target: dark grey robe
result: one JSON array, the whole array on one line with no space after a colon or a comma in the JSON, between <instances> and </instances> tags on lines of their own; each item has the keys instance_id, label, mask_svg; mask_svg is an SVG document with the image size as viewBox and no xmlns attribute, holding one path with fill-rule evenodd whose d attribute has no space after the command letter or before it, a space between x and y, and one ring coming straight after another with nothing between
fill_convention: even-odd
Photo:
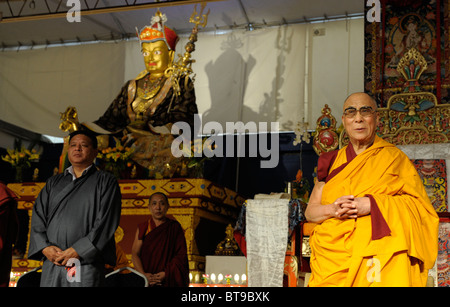
<instances>
[{"instance_id":1,"label":"dark grey robe","mask_svg":"<svg viewBox=\"0 0 450 307\"><path fill-rule=\"evenodd\" d=\"M114 234L119 224L121 209L121 195L119 186L114 176L107 172L99 171L93 166L80 177L73 181L71 173L57 175L50 178L40 193L33 208L30 235L29 258L39 260L45 259L42 271L41 286L100 286L104 277L104 264L115 265L116 258ZM71 279L67 277L67 271L65 267L55 265L43 256L42 250L49 245L54 245L64 250L72 246L80 257L80 266L79 275Z\"/></svg>"}]
</instances>

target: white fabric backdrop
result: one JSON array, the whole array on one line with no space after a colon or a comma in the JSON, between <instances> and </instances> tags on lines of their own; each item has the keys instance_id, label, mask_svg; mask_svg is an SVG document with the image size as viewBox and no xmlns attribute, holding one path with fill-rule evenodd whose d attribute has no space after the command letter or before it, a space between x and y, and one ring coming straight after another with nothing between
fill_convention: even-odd
<instances>
[{"instance_id":1,"label":"white fabric backdrop","mask_svg":"<svg viewBox=\"0 0 450 307\"><path fill-rule=\"evenodd\" d=\"M123 82L123 78L125 51L123 44L92 44L15 52L0 52L0 119L7 122L38 133L56 136L65 136L66 134L59 130L60 115L69 105L77 107L81 120L96 119L104 112L105 108L119 92Z\"/></svg>"},{"instance_id":2,"label":"white fabric backdrop","mask_svg":"<svg viewBox=\"0 0 450 307\"><path fill-rule=\"evenodd\" d=\"M339 119L343 100L351 91L363 91L364 23L362 19L313 24L287 25L251 31L237 30L223 34L213 33L200 33L193 57L196 61L193 67L196 74L195 87L199 112L203 114L203 121L218 121L225 127L226 122L266 122L279 121L280 130L293 131L296 123L304 118L310 123L309 128L314 130L316 121L325 102L331 107L334 115ZM79 110L80 121L94 121L104 112L126 81L136 76L144 67L137 40L125 42L89 44L14 52L0 52L0 119L35 132L56 136L66 136L58 129L61 114L70 104ZM177 47L177 54L183 53L187 37L182 37ZM325 36L312 35L315 29L325 29ZM305 47L308 38L309 48L307 54ZM305 75L307 83L305 96Z\"/></svg>"}]
</instances>

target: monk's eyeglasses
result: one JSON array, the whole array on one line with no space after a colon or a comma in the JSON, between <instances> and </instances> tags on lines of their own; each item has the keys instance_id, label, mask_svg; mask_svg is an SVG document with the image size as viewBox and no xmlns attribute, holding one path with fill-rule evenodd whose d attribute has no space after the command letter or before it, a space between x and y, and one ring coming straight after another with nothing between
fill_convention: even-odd
<instances>
[{"instance_id":1,"label":"monk's eyeglasses","mask_svg":"<svg viewBox=\"0 0 450 307\"><path fill-rule=\"evenodd\" d=\"M344 110L344 116L347 118L354 118L358 112L359 112L362 117L368 117L372 115L375 112L372 107L368 106L364 106L359 109L353 108L355 107L350 107Z\"/></svg>"}]
</instances>

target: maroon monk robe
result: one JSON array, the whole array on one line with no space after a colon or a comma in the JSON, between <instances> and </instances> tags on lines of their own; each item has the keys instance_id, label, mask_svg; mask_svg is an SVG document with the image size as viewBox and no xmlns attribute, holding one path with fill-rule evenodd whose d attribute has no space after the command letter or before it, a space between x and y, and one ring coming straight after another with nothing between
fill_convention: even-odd
<instances>
[{"instance_id":1,"label":"maroon monk robe","mask_svg":"<svg viewBox=\"0 0 450 307\"><path fill-rule=\"evenodd\" d=\"M139 233L138 238L143 241L140 258L145 272L155 274L164 271L166 276L162 286L169 287L187 287L189 284L189 269L187 255L187 247L183 229L180 224L176 221L168 218L164 223L156 227L152 219L150 219L150 227L148 221L139 225Z\"/></svg>"},{"instance_id":2,"label":"maroon monk robe","mask_svg":"<svg viewBox=\"0 0 450 307\"><path fill-rule=\"evenodd\" d=\"M16 210L17 204L17 196L0 181L0 287L9 287L10 274L12 262L12 247L16 240L18 229L18 222Z\"/></svg>"}]
</instances>

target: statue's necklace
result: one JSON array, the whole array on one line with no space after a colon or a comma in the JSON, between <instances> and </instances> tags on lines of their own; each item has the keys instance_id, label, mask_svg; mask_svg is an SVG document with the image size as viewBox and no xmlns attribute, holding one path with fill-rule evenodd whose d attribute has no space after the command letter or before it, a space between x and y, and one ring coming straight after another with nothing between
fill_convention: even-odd
<instances>
[{"instance_id":1,"label":"statue's necklace","mask_svg":"<svg viewBox=\"0 0 450 307\"><path fill-rule=\"evenodd\" d=\"M138 96L143 99L148 100L153 98L159 91L161 87L163 76L153 80L150 79L150 75L147 75L144 80L144 83L142 87L138 87L137 92Z\"/></svg>"}]
</instances>

